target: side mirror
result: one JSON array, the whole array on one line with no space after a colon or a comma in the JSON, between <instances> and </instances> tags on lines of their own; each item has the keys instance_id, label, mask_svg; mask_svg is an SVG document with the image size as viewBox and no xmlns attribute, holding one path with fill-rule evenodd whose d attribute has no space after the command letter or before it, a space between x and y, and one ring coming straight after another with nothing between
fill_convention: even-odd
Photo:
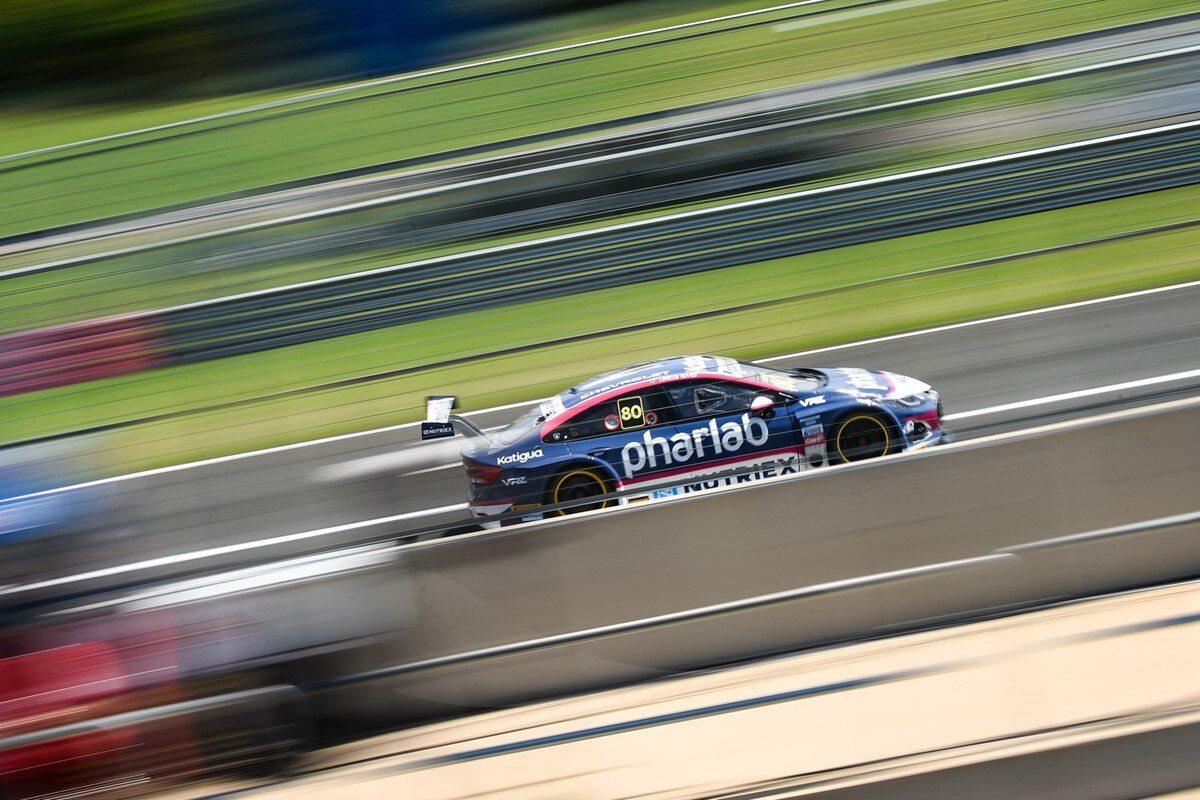
<instances>
[{"instance_id":1,"label":"side mirror","mask_svg":"<svg viewBox=\"0 0 1200 800\"><path fill-rule=\"evenodd\" d=\"M750 410L752 414L768 419L774 416L774 410L775 402L773 398L767 395L757 395L751 403Z\"/></svg>"}]
</instances>

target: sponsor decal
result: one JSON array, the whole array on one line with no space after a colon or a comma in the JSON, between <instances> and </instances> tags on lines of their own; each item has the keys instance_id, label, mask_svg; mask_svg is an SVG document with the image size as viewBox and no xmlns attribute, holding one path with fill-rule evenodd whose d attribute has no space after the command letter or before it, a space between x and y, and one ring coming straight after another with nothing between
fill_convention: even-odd
<instances>
[{"instance_id":1,"label":"sponsor decal","mask_svg":"<svg viewBox=\"0 0 1200 800\"><path fill-rule=\"evenodd\" d=\"M509 464L524 464L528 461L543 457L543 452L540 447L532 451L523 451L512 453L506 456L503 456L498 459L498 464L506 465Z\"/></svg>"},{"instance_id":2,"label":"sponsor decal","mask_svg":"<svg viewBox=\"0 0 1200 800\"><path fill-rule=\"evenodd\" d=\"M420 432L422 440L445 438L454 436L454 428L449 422L422 422Z\"/></svg>"},{"instance_id":3,"label":"sponsor decal","mask_svg":"<svg viewBox=\"0 0 1200 800\"><path fill-rule=\"evenodd\" d=\"M681 493L681 487L670 487L670 488L655 490L650 495L652 499L660 499L677 496Z\"/></svg>"},{"instance_id":4,"label":"sponsor decal","mask_svg":"<svg viewBox=\"0 0 1200 800\"><path fill-rule=\"evenodd\" d=\"M814 468L824 466L828 463L827 442L823 425L819 416L810 416L798 420L803 440L805 458L808 466Z\"/></svg>"},{"instance_id":5,"label":"sponsor decal","mask_svg":"<svg viewBox=\"0 0 1200 800\"><path fill-rule=\"evenodd\" d=\"M718 426L716 419L709 420L706 426L697 427L689 432L680 432L668 437L654 436L648 431L644 432L641 441L628 442L622 449L621 458L626 478L631 478L641 470L666 468L674 464L684 464L695 459L701 459L739 451L744 445L759 446L766 444L770 435L767 423L761 418L743 414L739 421L728 421Z\"/></svg>"},{"instance_id":6,"label":"sponsor decal","mask_svg":"<svg viewBox=\"0 0 1200 800\"><path fill-rule=\"evenodd\" d=\"M862 390L882 391L885 392L890 391L891 387L881 383L876 375L864 369L858 368L842 368L837 371L844 376L847 381L857 389Z\"/></svg>"},{"instance_id":7,"label":"sponsor decal","mask_svg":"<svg viewBox=\"0 0 1200 800\"><path fill-rule=\"evenodd\" d=\"M620 419L617 414L607 414L604 420L604 425L607 430L614 431L620 428Z\"/></svg>"},{"instance_id":8,"label":"sponsor decal","mask_svg":"<svg viewBox=\"0 0 1200 800\"><path fill-rule=\"evenodd\" d=\"M644 427L646 423L643 401L639 395L617 399L617 411L621 429L625 430Z\"/></svg>"},{"instance_id":9,"label":"sponsor decal","mask_svg":"<svg viewBox=\"0 0 1200 800\"><path fill-rule=\"evenodd\" d=\"M804 407L811 407L819 405L824 405L826 402L826 398L823 394L809 398L801 399L798 404Z\"/></svg>"},{"instance_id":10,"label":"sponsor decal","mask_svg":"<svg viewBox=\"0 0 1200 800\"><path fill-rule=\"evenodd\" d=\"M647 425L657 425L659 420L657 413L648 410L645 414L645 420Z\"/></svg>"},{"instance_id":11,"label":"sponsor decal","mask_svg":"<svg viewBox=\"0 0 1200 800\"><path fill-rule=\"evenodd\" d=\"M579 396L581 401L586 400L624 386L671 375L670 370L661 370L645 374L633 374L627 377L607 383L599 387L581 392Z\"/></svg>"},{"instance_id":12,"label":"sponsor decal","mask_svg":"<svg viewBox=\"0 0 1200 800\"><path fill-rule=\"evenodd\" d=\"M516 477L506 478L501 481L505 486L510 486L523 485L527 483L527 478L523 476L518 476Z\"/></svg>"},{"instance_id":13,"label":"sponsor decal","mask_svg":"<svg viewBox=\"0 0 1200 800\"><path fill-rule=\"evenodd\" d=\"M428 396L426 399L427 411L426 420L430 422L435 422L444 423L448 422L450 413L457 405L457 399L453 396Z\"/></svg>"},{"instance_id":14,"label":"sponsor decal","mask_svg":"<svg viewBox=\"0 0 1200 800\"><path fill-rule=\"evenodd\" d=\"M749 483L760 480L785 475L798 474L805 466L797 456L787 456L759 466L754 470L744 474L716 477L695 483L683 485L682 489L684 494L706 491L725 486Z\"/></svg>"}]
</instances>

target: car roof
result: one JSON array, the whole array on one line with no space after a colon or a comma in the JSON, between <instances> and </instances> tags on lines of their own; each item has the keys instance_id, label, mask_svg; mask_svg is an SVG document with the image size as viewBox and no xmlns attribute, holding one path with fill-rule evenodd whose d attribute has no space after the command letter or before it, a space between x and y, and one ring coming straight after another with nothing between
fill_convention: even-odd
<instances>
[{"instance_id":1,"label":"car roof","mask_svg":"<svg viewBox=\"0 0 1200 800\"><path fill-rule=\"evenodd\" d=\"M688 369L687 358L712 358L697 355L697 357L674 357L641 363L622 369L609 372L580 383L562 393L563 405L568 408L579 403L621 387L630 386L673 375L679 375L702 370L695 367Z\"/></svg>"},{"instance_id":2,"label":"car roof","mask_svg":"<svg viewBox=\"0 0 1200 800\"><path fill-rule=\"evenodd\" d=\"M729 379L766 388L784 388L787 378L776 370L743 363L731 358L708 355L670 357L642 363L604 374L574 386L547 402L542 408L547 417L546 428L573 417L593 400L628 390L637 390L690 377L700 377Z\"/></svg>"}]
</instances>

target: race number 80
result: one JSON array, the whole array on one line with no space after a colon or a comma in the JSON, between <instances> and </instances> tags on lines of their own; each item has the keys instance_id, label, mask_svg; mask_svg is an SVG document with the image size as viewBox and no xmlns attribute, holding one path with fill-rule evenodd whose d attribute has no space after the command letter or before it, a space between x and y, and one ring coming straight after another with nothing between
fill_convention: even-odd
<instances>
[{"instance_id":1,"label":"race number 80","mask_svg":"<svg viewBox=\"0 0 1200 800\"><path fill-rule=\"evenodd\" d=\"M620 420L621 429L626 429L642 427L646 424L643 402L640 396L620 398L617 402L617 409Z\"/></svg>"}]
</instances>

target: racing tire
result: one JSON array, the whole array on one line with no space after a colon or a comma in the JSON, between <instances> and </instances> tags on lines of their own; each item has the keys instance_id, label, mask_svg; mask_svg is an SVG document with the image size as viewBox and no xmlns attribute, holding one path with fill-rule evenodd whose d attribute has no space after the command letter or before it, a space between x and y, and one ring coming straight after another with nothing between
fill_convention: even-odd
<instances>
[{"instance_id":1,"label":"racing tire","mask_svg":"<svg viewBox=\"0 0 1200 800\"><path fill-rule=\"evenodd\" d=\"M450 528L443 532L438 538L447 538L479 532L485 529L481 525L474 524Z\"/></svg>"},{"instance_id":2,"label":"racing tire","mask_svg":"<svg viewBox=\"0 0 1200 800\"><path fill-rule=\"evenodd\" d=\"M899 439L893 427L886 419L875 413L858 411L851 413L837 422L834 427L833 443L838 463L848 463L880 457L897 451L900 445Z\"/></svg>"},{"instance_id":3,"label":"racing tire","mask_svg":"<svg viewBox=\"0 0 1200 800\"><path fill-rule=\"evenodd\" d=\"M604 495L608 493L607 483L601 474L590 468L574 468L560 473L551 480L548 492L547 502L551 504L585 500L589 497ZM555 510L549 513L558 516L562 516L600 508L607 508L612 501L605 500L597 503L585 503Z\"/></svg>"}]
</instances>

